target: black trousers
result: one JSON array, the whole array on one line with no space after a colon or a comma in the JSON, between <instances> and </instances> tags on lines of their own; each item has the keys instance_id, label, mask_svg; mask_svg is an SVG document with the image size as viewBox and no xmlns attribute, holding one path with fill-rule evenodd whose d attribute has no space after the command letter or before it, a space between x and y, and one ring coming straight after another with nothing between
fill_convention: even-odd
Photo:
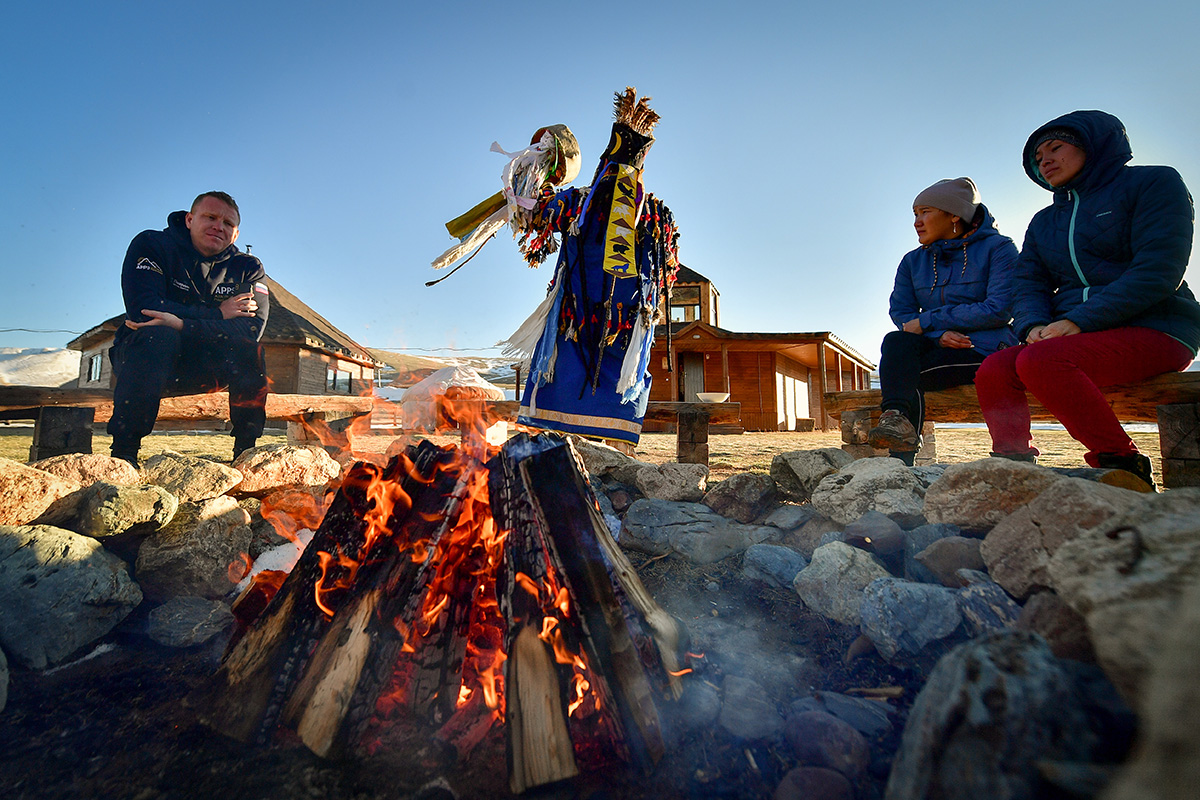
<instances>
[{"instance_id":1,"label":"black trousers","mask_svg":"<svg viewBox=\"0 0 1200 800\"><path fill-rule=\"evenodd\" d=\"M230 397L230 418L233 436L239 440L253 440L261 436L265 423L265 406L268 387L261 347L254 341L230 339L215 343L205 342L184 352L181 333L165 326L154 326L132 331L109 351L116 379L113 414L106 429L115 442L134 446L153 430L162 397L228 389Z\"/></svg>"},{"instance_id":2,"label":"black trousers","mask_svg":"<svg viewBox=\"0 0 1200 800\"><path fill-rule=\"evenodd\" d=\"M883 410L899 410L909 419L920 434L925 415L924 392L972 383L976 372L986 356L973 348L941 348L935 340L922 335L899 331L894 331L886 335L882 343L879 371L882 397L881 406Z\"/></svg>"}]
</instances>

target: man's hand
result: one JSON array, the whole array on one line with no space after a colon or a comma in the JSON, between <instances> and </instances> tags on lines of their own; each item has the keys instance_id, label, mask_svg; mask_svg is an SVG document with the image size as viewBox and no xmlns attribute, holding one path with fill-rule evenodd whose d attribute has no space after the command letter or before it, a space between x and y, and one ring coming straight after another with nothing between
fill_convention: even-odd
<instances>
[{"instance_id":1,"label":"man's hand","mask_svg":"<svg viewBox=\"0 0 1200 800\"><path fill-rule=\"evenodd\" d=\"M142 309L141 313L150 318L147 322L137 323L127 320L125 321L125 325L130 328L136 330L144 327L163 326L170 327L177 331L181 331L183 326L182 320L177 316L167 312L163 312L147 309Z\"/></svg>"},{"instance_id":2,"label":"man's hand","mask_svg":"<svg viewBox=\"0 0 1200 800\"><path fill-rule=\"evenodd\" d=\"M1082 332L1078 325L1066 319L1056 321L1044 326L1036 326L1029 331L1026 340L1028 344L1043 340L1078 334Z\"/></svg>"},{"instance_id":3,"label":"man's hand","mask_svg":"<svg viewBox=\"0 0 1200 800\"><path fill-rule=\"evenodd\" d=\"M222 302L219 307L223 319L245 318L254 315L257 309L257 303L251 292L231 297Z\"/></svg>"},{"instance_id":4,"label":"man's hand","mask_svg":"<svg viewBox=\"0 0 1200 800\"><path fill-rule=\"evenodd\" d=\"M939 339L939 344L942 348L959 349L965 349L973 347L970 339L967 335L957 331L946 331Z\"/></svg>"},{"instance_id":5,"label":"man's hand","mask_svg":"<svg viewBox=\"0 0 1200 800\"><path fill-rule=\"evenodd\" d=\"M923 334L923 329L917 317L903 324L902 331L917 334Z\"/></svg>"}]
</instances>

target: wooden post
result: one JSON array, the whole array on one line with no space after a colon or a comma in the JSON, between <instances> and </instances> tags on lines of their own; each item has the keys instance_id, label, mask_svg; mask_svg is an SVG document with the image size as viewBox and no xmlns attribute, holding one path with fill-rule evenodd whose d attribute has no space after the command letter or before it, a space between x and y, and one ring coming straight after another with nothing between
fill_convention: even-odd
<instances>
[{"instance_id":1,"label":"wooden post","mask_svg":"<svg viewBox=\"0 0 1200 800\"><path fill-rule=\"evenodd\" d=\"M1200 486L1200 403L1161 405L1156 407L1162 460L1162 472L1161 481L1164 487Z\"/></svg>"},{"instance_id":2,"label":"wooden post","mask_svg":"<svg viewBox=\"0 0 1200 800\"><path fill-rule=\"evenodd\" d=\"M89 407L70 407L48 406L38 409L32 444L30 450L30 460L35 461L59 455L74 453L92 453L92 426L96 409Z\"/></svg>"},{"instance_id":3,"label":"wooden post","mask_svg":"<svg viewBox=\"0 0 1200 800\"><path fill-rule=\"evenodd\" d=\"M823 340L818 343L818 359L819 389L820 389L818 401L818 426L821 431L828 431L828 415L826 409L825 395L829 392L826 370L826 363L825 344Z\"/></svg>"},{"instance_id":4,"label":"wooden post","mask_svg":"<svg viewBox=\"0 0 1200 800\"><path fill-rule=\"evenodd\" d=\"M678 415L677 432L677 462L682 463L697 463L707 465L709 459L708 438L709 416L707 412L698 410L681 410Z\"/></svg>"},{"instance_id":5,"label":"wooden post","mask_svg":"<svg viewBox=\"0 0 1200 800\"><path fill-rule=\"evenodd\" d=\"M722 343L721 354L722 366L723 392L731 393L731 383L729 370L728 347L727 343Z\"/></svg>"}]
</instances>

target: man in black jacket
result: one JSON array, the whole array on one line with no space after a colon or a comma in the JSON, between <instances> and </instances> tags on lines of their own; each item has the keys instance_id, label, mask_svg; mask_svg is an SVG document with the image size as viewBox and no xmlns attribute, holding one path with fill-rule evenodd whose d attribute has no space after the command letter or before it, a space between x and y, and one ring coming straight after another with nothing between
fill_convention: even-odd
<instances>
[{"instance_id":1,"label":"man in black jacket","mask_svg":"<svg viewBox=\"0 0 1200 800\"><path fill-rule=\"evenodd\" d=\"M264 268L259 260L235 247L241 216L235 201L226 193L213 191L198 195L189 210L170 213L166 230L142 232L133 239L123 262L121 284L127 319L116 335L110 355L116 377L113 415L107 427L112 440L112 455L136 464L141 439L153 430L162 396L229 388L234 457L254 445L265 424L267 381L259 342L267 321L269 306Z\"/></svg>"}]
</instances>

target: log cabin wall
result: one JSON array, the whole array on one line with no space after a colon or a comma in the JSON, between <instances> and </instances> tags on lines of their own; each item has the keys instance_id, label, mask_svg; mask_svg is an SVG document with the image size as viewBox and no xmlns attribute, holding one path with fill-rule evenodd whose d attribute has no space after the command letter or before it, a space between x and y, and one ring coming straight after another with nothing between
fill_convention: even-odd
<instances>
[{"instance_id":1,"label":"log cabin wall","mask_svg":"<svg viewBox=\"0 0 1200 800\"><path fill-rule=\"evenodd\" d=\"M270 391L277 393L300 393L299 368L300 352L294 345L269 344L263 346L266 371L270 381ZM317 394L324 392L311 392Z\"/></svg>"},{"instance_id":2,"label":"log cabin wall","mask_svg":"<svg viewBox=\"0 0 1200 800\"><path fill-rule=\"evenodd\" d=\"M108 341L98 344L81 352L79 375L76 383L79 388L99 389L103 388L112 389L115 385L115 378L109 353L111 346L111 338Z\"/></svg>"},{"instance_id":3,"label":"log cabin wall","mask_svg":"<svg viewBox=\"0 0 1200 800\"><path fill-rule=\"evenodd\" d=\"M299 352L299 394L342 394L359 395L373 390L374 370L359 363L324 352L304 349ZM337 373L333 384L330 380L330 371Z\"/></svg>"},{"instance_id":4,"label":"log cabin wall","mask_svg":"<svg viewBox=\"0 0 1200 800\"><path fill-rule=\"evenodd\" d=\"M730 400L741 403L741 423L746 431L770 431L778 429L778 412L776 402L775 371L776 354L765 351L732 351L728 353L730 388Z\"/></svg>"}]
</instances>

